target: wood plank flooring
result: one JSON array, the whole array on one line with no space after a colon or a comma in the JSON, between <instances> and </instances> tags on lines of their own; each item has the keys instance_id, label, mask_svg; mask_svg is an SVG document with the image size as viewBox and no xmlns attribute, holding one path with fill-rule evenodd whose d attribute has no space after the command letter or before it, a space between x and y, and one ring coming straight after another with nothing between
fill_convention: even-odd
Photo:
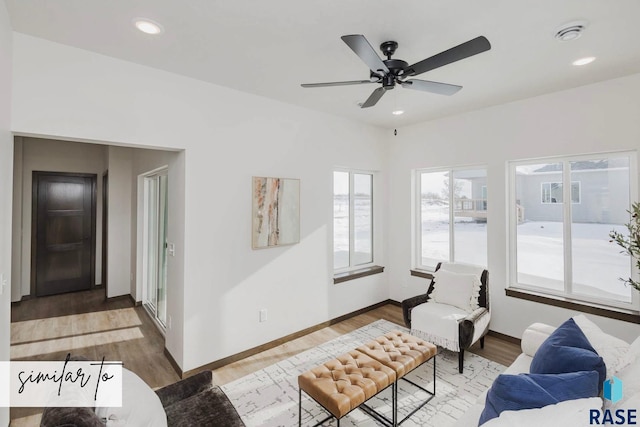
<instances>
[{"instance_id":1,"label":"wood plank flooring","mask_svg":"<svg viewBox=\"0 0 640 427\"><path fill-rule=\"evenodd\" d=\"M96 290L32 299L12 307L11 344L12 360L63 360L69 352L83 355L91 359L121 360L127 368L136 373L154 389L179 381L179 377L164 354L164 338L143 307L135 307L128 297L105 300L103 288ZM383 306L217 369L213 371L213 382L222 385L380 319L403 325L401 307L390 304ZM477 345L471 351L503 365L509 365L521 351L517 344L494 336L487 336L484 350ZM11 427L17 427L38 425L41 411L37 408L11 408Z\"/></svg>"},{"instance_id":2,"label":"wood plank flooring","mask_svg":"<svg viewBox=\"0 0 640 427\"><path fill-rule=\"evenodd\" d=\"M129 296L105 300L103 288L94 290L30 299L12 307L11 342L11 360L64 360L68 353L85 356L91 360L114 360L123 361L124 366L137 374L154 389L179 381L179 377L164 354L164 338L142 306L135 307ZM41 408L11 408L11 427L39 426Z\"/></svg>"},{"instance_id":3,"label":"wood plank flooring","mask_svg":"<svg viewBox=\"0 0 640 427\"><path fill-rule=\"evenodd\" d=\"M213 371L213 381L218 384L225 384L257 370L261 369L347 333L380 319L384 319L400 325L404 325L401 308L391 303L381 307L304 336L281 345L222 367ZM521 352L520 345L494 336L487 336L485 340L485 349L481 349L478 342L469 351L506 366L510 365Z\"/></svg>"}]
</instances>

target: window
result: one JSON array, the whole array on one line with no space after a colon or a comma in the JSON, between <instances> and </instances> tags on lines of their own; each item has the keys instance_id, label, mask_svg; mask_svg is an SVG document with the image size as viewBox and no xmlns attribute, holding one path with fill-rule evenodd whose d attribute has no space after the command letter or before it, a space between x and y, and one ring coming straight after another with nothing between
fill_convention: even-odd
<instances>
[{"instance_id":1,"label":"window","mask_svg":"<svg viewBox=\"0 0 640 427\"><path fill-rule=\"evenodd\" d=\"M334 226L334 270L347 269L373 263L373 174L347 171L334 171L334 204L333 208Z\"/></svg>"},{"instance_id":2,"label":"window","mask_svg":"<svg viewBox=\"0 0 640 427\"><path fill-rule=\"evenodd\" d=\"M486 169L482 168L466 169L417 170L415 178L416 186L416 249L416 268L433 270L439 261L459 262L483 266L487 265L487 243L486 238L487 216L487 196Z\"/></svg>"},{"instance_id":3,"label":"window","mask_svg":"<svg viewBox=\"0 0 640 427\"><path fill-rule=\"evenodd\" d=\"M541 186L542 204L563 203L563 195L562 182L542 182ZM580 181L575 181L571 183L571 200L574 205L580 203Z\"/></svg>"},{"instance_id":4,"label":"window","mask_svg":"<svg viewBox=\"0 0 640 427\"><path fill-rule=\"evenodd\" d=\"M582 302L603 304L611 307L632 308L635 297L619 278L632 276L631 259L621 253L618 246L610 242L609 233L614 229L626 234L625 223L629 221L630 196L635 193L635 153L616 153L593 156L574 156L551 159L514 162L510 164L511 201L510 236L510 286ZM572 203L562 203L570 198Z\"/></svg>"}]
</instances>

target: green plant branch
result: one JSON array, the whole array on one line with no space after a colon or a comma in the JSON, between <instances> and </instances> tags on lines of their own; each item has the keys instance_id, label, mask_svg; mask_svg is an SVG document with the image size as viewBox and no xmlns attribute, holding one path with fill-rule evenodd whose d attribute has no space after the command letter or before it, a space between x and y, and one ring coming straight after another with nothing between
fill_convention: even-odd
<instances>
[{"instance_id":1,"label":"green plant branch","mask_svg":"<svg viewBox=\"0 0 640 427\"><path fill-rule=\"evenodd\" d=\"M637 269L640 269L640 202L634 202L631 207L631 210L627 210L631 217L630 223L624 224L628 231L628 237L615 230L609 232L610 242L615 243L623 249L621 253L627 254L635 259L635 264ZM634 280L634 279L630 277L626 279L620 277L620 280L636 289L636 290L640 291L640 282Z\"/></svg>"}]
</instances>

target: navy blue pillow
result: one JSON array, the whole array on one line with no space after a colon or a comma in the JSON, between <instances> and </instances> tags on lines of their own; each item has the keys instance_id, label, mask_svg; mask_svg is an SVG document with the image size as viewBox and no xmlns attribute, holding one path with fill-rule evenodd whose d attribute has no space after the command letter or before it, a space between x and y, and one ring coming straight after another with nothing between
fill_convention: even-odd
<instances>
[{"instance_id":1,"label":"navy blue pillow","mask_svg":"<svg viewBox=\"0 0 640 427\"><path fill-rule=\"evenodd\" d=\"M599 375L599 390L601 391L602 385L606 378L606 367L604 361L593 348L580 328L573 319L569 319L556 329L541 345L534 356L529 371L536 374L554 374L583 371L596 371Z\"/></svg>"},{"instance_id":2,"label":"navy blue pillow","mask_svg":"<svg viewBox=\"0 0 640 427\"><path fill-rule=\"evenodd\" d=\"M599 375L594 370L559 374L530 374L508 375L502 374L497 377L487 394L485 406L480 418L479 425L491 419L499 416L502 411L539 408L562 401L599 396Z\"/></svg>"}]
</instances>

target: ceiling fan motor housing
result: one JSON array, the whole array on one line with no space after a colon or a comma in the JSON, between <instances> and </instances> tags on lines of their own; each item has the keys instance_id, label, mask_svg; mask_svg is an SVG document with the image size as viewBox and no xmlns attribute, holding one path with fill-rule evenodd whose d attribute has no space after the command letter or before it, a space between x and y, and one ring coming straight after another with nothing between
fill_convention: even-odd
<instances>
[{"instance_id":1,"label":"ceiling fan motor housing","mask_svg":"<svg viewBox=\"0 0 640 427\"><path fill-rule=\"evenodd\" d=\"M394 88L400 74L408 65L406 61L390 58L394 54L398 47L398 43L394 41L385 41L380 46L380 50L387 59L382 61L388 69L389 71L382 76L382 86L386 91Z\"/></svg>"},{"instance_id":2,"label":"ceiling fan motor housing","mask_svg":"<svg viewBox=\"0 0 640 427\"><path fill-rule=\"evenodd\" d=\"M400 73L409 65L406 61L395 59L388 59L383 61L389 70L382 78L383 87L388 89L392 89L398 81Z\"/></svg>"}]
</instances>

